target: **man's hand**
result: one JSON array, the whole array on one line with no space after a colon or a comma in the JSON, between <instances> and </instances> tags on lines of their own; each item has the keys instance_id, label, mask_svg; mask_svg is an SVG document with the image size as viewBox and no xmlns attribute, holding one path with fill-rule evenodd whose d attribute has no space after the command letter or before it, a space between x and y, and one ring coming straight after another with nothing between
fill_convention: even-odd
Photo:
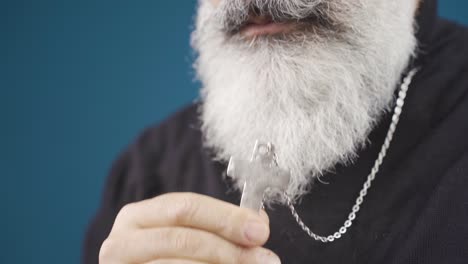
<instances>
[{"instance_id":1,"label":"man's hand","mask_svg":"<svg viewBox=\"0 0 468 264\"><path fill-rule=\"evenodd\" d=\"M250 210L241 208L231 204L205 196L189 193L171 193L137 203L127 205L119 213L109 236L102 245L99 258L101 264L114 263L193 264L239 264L275 264L280 263L279 258L269 250L262 248L269 236L269 223L268 216L263 211L260 215Z\"/></svg>"}]
</instances>

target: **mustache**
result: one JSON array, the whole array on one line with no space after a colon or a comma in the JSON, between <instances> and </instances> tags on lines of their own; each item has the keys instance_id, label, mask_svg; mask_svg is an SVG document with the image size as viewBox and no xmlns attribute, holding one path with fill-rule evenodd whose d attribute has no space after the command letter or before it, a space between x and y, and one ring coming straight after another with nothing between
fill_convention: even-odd
<instances>
[{"instance_id":1,"label":"mustache","mask_svg":"<svg viewBox=\"0 0 468 264\"><path fill-rule=\"evenodd\" d=\"M312 25L317 28L328 29L335 27L339 24L339 20L337 14L342 13L342 9L340 6L344 2L340 0L224 0L220 5L215 14L223 29L227 33L236 33L243 27L248 24L251 17L263 17L277 23L288 22L293 21Z\"/></svg>"}]
</instances>

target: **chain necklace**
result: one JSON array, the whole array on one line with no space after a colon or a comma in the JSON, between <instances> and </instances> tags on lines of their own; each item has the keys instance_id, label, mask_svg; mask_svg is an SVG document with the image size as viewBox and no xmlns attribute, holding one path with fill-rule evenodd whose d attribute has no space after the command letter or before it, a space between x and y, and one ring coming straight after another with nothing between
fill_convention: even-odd
<instances>
[{"instance_id":1,"label":"chain necklace","mask_svg":"<svg viewBox=\"0 0 468 264\"><path fill-rule=\"evenodd\" d=\"M319 242L328 243L334 242L342 237L352 225L368 192L371 187L374 180L386 155L391 143L398 124L399 122L409 87L415 74L418 72L418 68L411 70L404 79L400 87L397 101L394 110L391 123L384 142L377 159L361 190L348 218L337 232L329 236L321 236L313 232L301 219L295 208L291 198L285 192L284 194L287 204L294 218L303 231L307 233L310 237Z\"/></svg>"}]
</instances>

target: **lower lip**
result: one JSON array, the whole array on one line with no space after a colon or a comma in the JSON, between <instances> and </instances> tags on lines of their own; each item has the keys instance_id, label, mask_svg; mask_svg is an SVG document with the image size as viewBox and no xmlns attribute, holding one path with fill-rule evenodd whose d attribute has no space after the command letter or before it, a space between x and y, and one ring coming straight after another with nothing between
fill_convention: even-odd
<instances>
[{"instance_id":1,"label":"lower lip","mask_svg":"<svg viewBox=\"0 0 468 264\"><path fill-rule=\"evenodd\" d=\"M294 24L290 23L279 23L269 22L271 23L261 24L252 24L248 25L243 29L241 30L241 34L245 36L246 37L255 37L265 35L274 35L286 33L290 32L294 28Z\"/></svg>"}]
</instances>

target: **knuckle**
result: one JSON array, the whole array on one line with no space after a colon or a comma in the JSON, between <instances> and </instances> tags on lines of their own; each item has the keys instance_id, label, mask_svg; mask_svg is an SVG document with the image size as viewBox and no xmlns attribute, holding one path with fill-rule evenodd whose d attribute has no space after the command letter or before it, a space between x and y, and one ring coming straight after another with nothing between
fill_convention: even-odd
<instances>
[{"instance_id":1,"label":"knuckle","mask_svg":"<svg viewBox=\"0 0 468 264\"><path fill-rule=\"evenodd\" d=\"M185 251L190 248L190 238L185 234L181 232L174 232L172 238L173 245L176 249Z\"/></svg>"},{"instance_id":2,"label":"knuckle","mask_svg":"<svg viewBox=\"0 0 468 264\"><path fill-rule=\"evenodd\" d=\"M190 222L196 214L198 210L198 205L197 200L195 196L191 194L186 194L184 195L180 195L171 199L173 200L166 204L168 205L168 214L170 219L176 224L182 224ZM167 197L170 198L172 197Z\"/></svg>"},{"instance_id":3,"label":"knuckle","mask_svg":"<svg viewBox=\"0 0 468 264\"><path fill-rule=\"evenodd\" d=\"M100 263L106 263L104 262L111 260L114 256L117 249L118 251L118 244L115 240L108 238L107 238L102 244L100 248L99 255L99 259Z\"/></svg>"},{"instance_id":4,"label":"knuckle","mask_svg":"<svg viewBox=\"0 0 468 264\"><path fill-rule=\"evenodd\" d=\"M127 220L131 218L134 213L135 209L135 205L134 203L130 203L123 206L117 215L116 220L116 222L119 222Z\"/></svg>"},{"instance_id":5,"label":"knuckle","mask_svg":"<svg viewBox=\"0 0 468 264\"><path fill-rule=\"evenodd\" d=\"M171 237L173 247L179 251L181 251L185 252L189 255L193 255L194 254L200 249L201 243L200 239L199 239L195 236L189 232L176 230L177 231L172 231L170 235Z\"/></svg>"}]
</instances>

